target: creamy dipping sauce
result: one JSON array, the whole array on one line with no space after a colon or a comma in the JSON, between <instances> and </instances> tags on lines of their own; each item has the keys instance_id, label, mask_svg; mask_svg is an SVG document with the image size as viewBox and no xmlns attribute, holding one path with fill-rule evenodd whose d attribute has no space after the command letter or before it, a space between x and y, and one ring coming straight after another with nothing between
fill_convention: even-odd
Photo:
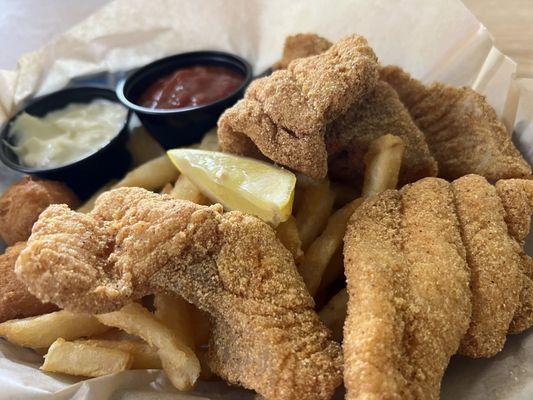
<instances>
[{"instance_id":1,"label":"creamy dipping sauce","mask_svg":"<svg viewBox=\"0 0 533 400\"><path fill-rule=\"evenodd\" d=\"M126 120L128 112L126 108L119 104L105 99L100 99L87 103L73 103L62 109L48 113L43 117L36 117L23 112L13 123L10 130L13 144L11 147L19 158L20 163L26 166L37 168L46 168L57 167L77 161L99 150L112 140L121 130Z\"/></svg>"}]
</instances>

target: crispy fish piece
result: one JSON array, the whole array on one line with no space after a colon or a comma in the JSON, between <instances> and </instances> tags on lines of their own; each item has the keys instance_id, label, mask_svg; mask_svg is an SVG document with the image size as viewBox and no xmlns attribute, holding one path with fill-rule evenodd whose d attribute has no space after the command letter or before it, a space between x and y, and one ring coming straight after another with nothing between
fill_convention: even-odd
<instances>
[{"instance_id":1,"label":"crispy fish piece","mask_svg":"<svg viewBox=\"0 0 533 400\"><path fill-rule=\"evenodd\" d=\"M469 272L459 230L459 222L455 214L453 194L448 183L442 180L429 178L407 186L400 191L388 191L364 203L352 216L345 238L345 268L349 293L348 314L344 329L344 353L345 363L344 380L347 391L347 399L387 398L402 399L438 399L441 380L450 358L456 351L464 334L468 329L471 310L469 284Z\"/></svg>"},{"instance_id":2,"label":"crispy fish piece","mask_svg":"<svg viewBox=\"0 0 533 400\"><path fill-rule=\"evenodd\" d=\"M458 88L436 82L427 87L396 66L387 66L380 70L381 78L390 84L397 92L401 100L406 106L416 124L424 133L431 152L439 164L439 176L451 181L467 174L478 174L490 180L513 178L523 178L531 175L531 168L514 145L503 124L499 121L495 112L484 97L467 87Z\"/></svg>"},{"instance_id":3,"label":"crispy fish piece","mask_svg":"<svg viewBox=\"0 0 533 400\"><path fill-rule=\"evenodd\" d=\"M386 134L393 134L402 138L407 147L400 177L401 184L412 182L424 177L437 175L437 169L436 162L430 154L423 133L416 127L404 105L400 101L395 91L386 82L378 82L374 90L361 103L357 103L350 107L345 113L328 125L325 136L328 156L328 173L331 178L355 185L362 180L364 169L362 159L371 141ZM282 60L276 64L275 69L287 68L290 62L298 58L321 54L333 45L326 39L314 34L297 34L286 39ZM237 148L245 149L242 153L258 158L262 158L260 151L242 135L236 136L233 141L238 142Z\"/></svg>"},{"instance_id":4,"label":"crispy fish piece","mask_svg":"<svg viewBox=\"0 0 533 400\"><path fill-rule=\"evenodd\" d=\"M533 206L531 181L520 180L500 181L496 189L481 176L469 175L450 183L437 178L426 178L396 191L388 191L364 203L353 215L346 234L344 254L349 297L344 343L345 379L349 399L362 398L402 398L425 399L438 398L441 378L450 356L458 349L461 353L474 357L491 356L501 350L513 320L527 311L528 303L521 309L523 287L522 250L517 240L524 237L529 224L521 220L530 217ZM496 192L503 193L508 192L500 198Z\"/></svg>"},{"instance_id":5,"label":"crispy fish piece","mask_svg":"<svg viewBox=\"0 0 533 400\"><path fill-rule=\"evenodd\" d=\"M531 217L533 214L533 180L511 179L509 180L503 180L496 183L496 190L502 202L503 207L505 211L505 220L510 235L523 247L526 237L530 231ZM533 326L533 259L529 256L521 249L520 251L522 275L522 289L520 293L519 303L509 328L509 333L519 333Z\"/></svg>"},{"instance_id":6,"label":"crispy fish piece","mask_svg":"<svg viewBox=\"0 0 533 400\"><path fill-rule=\"evenodd\" d=\"M258 219L239 212L223 213L220 205L208 207L135 188L121 188L101 194L91 214L76 213L65 206L51 206L41 214L26 248L17 260L17 274L28 281L30 291L45 301L49 300L69 310L94 313L116 310L128 302L150 293L162 292L178 294L211 316L213 326L209 348L209 366L217 374L231 383L255 390L267 399L330 399L335 389L342 381L342 359L339 346L333 340L313 309L314 303L297 271L292 255L278 240L272 228Z\"/></svg>"},{"instance_id":7,"label":"crispy fish piece","mask_svg":"<svg viewBox=\"0 0 533 400\"><path fill-rule=\"evenodd\" d=\"M324 137L327 124L344 113L353 105L361 102L363 98L373 90L378 80L377 58L365 39L357 35L352 35L340 40L324 53L314 56L293 60L287 69L276 71L270 76L256 80L249 86L244 98L222 115L218 123L218 133L221 150L243 155L255 156L259 153L272 160L316 179L323 179L327 173L327 153Z\"/></svg>"},{"instance_id":8,"label":"crispy fish piece","mask_svg":"<svg viewBox=\"0 0 533 400\"><path fill-rule=\"evenodd\" d=\"M17 318L23 318L47 313L57 310L56 306L52 304L44 304L37 298L30 294L26 286L23 281L19 280L14 271L15 263L21 251L26 246L26 242L19 242L6 249L5 253L0 256L0 323L9 320Z\"/></svg>"},{"instance_id":9,"label":"crispy fish piece","mask_svg":"<svg viewBox=\"0 0 533 400\"><path fill-rule=\"evenodd\" d=\"M483 176L469 175L456 180L452 184L456 199L457 212L461 226L462 236L466 251L466 258L471 271L472 311L470 327L461 344L459 353L472 357L490 357L502 350L511 321L519 304L519 297L522 287L522 280L520 246L509 234L505 218L505 211L494 187Z\"/></svg>"},{"instance_id":10,"label":"crispy fish piece","mask_svg":"<svg viewBox=\"0 0 533 400\"><path fill-rule=\"evenodd\" d=\"M326 142L329 159L328 166L330 178L351 183L361 183L364 173L364 167L363 158L371 142L379 137L390 133L401 138L405 144L405 150L400 173L400 184L413 182L424 177L437 175L437 164L430 153L423 134L413 122L407 110L392 87L385 82L380 81L373 92L359 105L353 106L343 115L327 126Z\"/></svg>"},{"instance_id":11,"label":"crispy fish piece","mask_svg":"<svg viewBox=\"0 0 533 400\"><path fill-rule=\"evenodd\" d=\"M328 40L318 35L311 33L300 33L298 34L288 36L285 40L282 59L273 65L273 70L283 69L287 68L290 63L291 62L296 59L320 54L329 49L333 44Z\"/></svg>"}]
</instances>

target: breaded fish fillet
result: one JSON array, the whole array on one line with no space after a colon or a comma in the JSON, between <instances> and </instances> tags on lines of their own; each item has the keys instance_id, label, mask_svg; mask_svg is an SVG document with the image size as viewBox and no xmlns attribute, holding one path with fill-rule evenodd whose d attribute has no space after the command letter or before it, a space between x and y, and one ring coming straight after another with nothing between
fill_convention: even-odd
<instances>
[{"instance_id":1,"label":"breaded fish fillet","mask_svg":"<svg viewBox=\"0 0 533 400\"><path fill-rule=\"evenodd\" d=\"M470 175L450 183L437 178L426 178L396 191L388 191L364 203L352 216L346 233L344 253L349 298L344 340L345 380L349 399L378 398L398 398L427 399L438 398L441 378L450 356L458 349L464 354L475 357L490 356L501 350L513 319L520 315L519 323L523 323L529 302L521 309L523 286L522 250L518 239L525 236L527 226L522 219L530 219L533 206L531 181L520 180L500 181L497 189L480 176Z\"/></svg>"},{"instance_id":2,"label":"breaded fish fillet","mask_svg":"<svg viewBox=\"0 0 533 400\"><path fill-rule=\"evenodd\" d=\"M270 76L255 80L248 88L244 98L222 115L218 123L220 150L243 155L255 155L259 152L273 161L303 173L315 179L323 179L327 173L327 153L324 137L327 124L346 112L350 107L361 102L363 98L373 90L378 80L378 70L377 58L365 39L357 35L351 35L339 41L323 54L294 60L287 69L276 71Z\"/></svg>"},{"instance_id":3,"label":"breaded fish fillet","mask_svg":"<svg viewBox=\"0 0 533 400\"><path fill-rule=\"evenodd\" d=\"M531 220L533 213L533 180L509 179L511 180L503 180L496 183L496 190L502 202L503 207L505 211L505 219L510 235L518 242L520 246L524 245L525 239L530 230ZM515 312L513 319L509 328L510 333L519 333L533 326L533 259L521 249L520 254L522 261L522 289L520 293L519 305Z\"/></svg>"},{"instance_id":4,"label":"breaded fish fillet","mask_svg":"<svg viewBox=\"0 0 533 400\"><path fill-rule=\"evenodd\" d=\"M385 82L380 81L373 92L360 104L352 107L343 115L327 126L326 141L329 160L328 166L330 178L355 184L362 181L365 169L363 159L372 140L387 134L392 134L401 138L406 146L400 173L400 184L413 182L424 177L437 175L437 164L430 153L423 134L413 122L407 110L392 87Z\"/></svg>"},{"instance_id":5,"label":"breaded fish fillet","mask_svg":"<svg viewBox=\"0 0 533 400\"><path fill-rule=\"evenodd\" d=\"M416 124L424 133L431 152L439 164L439 176L451 181L467 174L478 174L490 180L513 178L522 178L531 175L531 168L514 145L503 124L499 121L493 108L489 105L484 97L467 87L458 88L436 82L427 87L396 66L387 66L380 70L381 78L390 84L397 92L401 100L406 106Z\"/></svg>"},{"instance_id":6,"label":"breaded fish fillet","mask_svg":"<svg viewBox=\"0 0 533 400\"><path fill-rule=\"evenodd\" d=\"M23 318L46 313L51 312L58 308L52 304L44 304L37 298L29 293L27 288L23 281L19 280L14 271L15 263L21 251L26 246L26 242L19 242L6 249L5 253L0 256L0 322L18 318Z\"/></svg>"},{"instance_id":7,"label":"breaded fish fillet","mask_svg":"<svg viewBox=\"0 0 533 400\"><path fill-rule=\"evenodd\" d=\"M473 357L490 357L502 350L511 321L519 304L519 296L522 286L520 246L509 234L505 219L505 211L494 187L481 176L469 175L452 182L456 200L456 207L461 227L462 238L466 249L466 259L471 270L472 312L470 327L461 344L459 353Z\"/></svg>"},{"instance_id":8,"label":"breaded fish fillet","mask_svg":"<svg viewBox=\"0 0 533 400\"><path fill-rule=\"evenodd\" d=\"M239 212L223 213L220 205L207 207L137 188L121 188L102 194L90 214L77 213L64 206L51 206L41 214L27 245L17 261L17 275L27 280L30 291L45 301L49 300L69 310L96 313L114 310L149 293L174 292L208 313L212 318L213 328L209 350L209 363L212 370L229 382L255 390L267 399L287 400L306 399L330 399L335 389L342 381L342 359L339 346L333 340L313 309L314 303L298 273L291 255L278 240L273 229L258 219Z\"/></svg>"},{"instance_id":9,"label":"breaded fish fillet","mask_svg":"<svg viewBox=\"0 0 533 400\"><path fill-rule=\"evenodd\" d=\"M364 203L352 216L345 238L345 268L349 293L348 314L344 329L344 349L345 365L344 378L348 399L437 399L443 374L451 356L455 353L469 324L470 310L469 274L454 208L453 194L448 183L437 179L425 179L398 191L389 191Z\"/></svg>"},{"instance_id":10,"label":"breaded fish fillet","mask_svg":"<svg viewBox=\"0 0 533 400\"><path fill-rule=\"evenodd\" d=\"M285 40L282 59L273 65L274 70L287 68L292 61L298 58L308 57L322 53L331 47L332 43L328 40L318 35L311 33L301 33L288 36Z\"/></svg>"},{"instance_id":11,"label":"breaded fish fillet","mask_svg":"<svg viewBox=\"0 0 533 400\"><path fill-rule=\"evenodd\" d=\"M379 82L373 91L360 102L355 103L343 114L328 125L325 136L328 159L328 173L331 178L347 182L352 185L356 185L362 180L364 169L363 156L372 140L389 133L401 137L407 145L400 176L400 183L412 182L424 177L437 175L436 162L430 154L423 134L416 126L395 91L385 82ZM290 62L298 58L321 54L332 46L331 42L315 34L298 34L286 38L282 60L276 64L275 69L287 68ZM246 135L233 133L231 147L235 149L226 148L226 150L264 159L260 151ZM298 156L303 153L302 146L307 146L307 142L298 144L294 143L291 149L294 163L298 162ZM243 114L247 114L241 104L236 107ZM251 120L255 113L251 112L247 115ZM305 116L302 120L309 119Z\"/></svg>"}]
</instances>

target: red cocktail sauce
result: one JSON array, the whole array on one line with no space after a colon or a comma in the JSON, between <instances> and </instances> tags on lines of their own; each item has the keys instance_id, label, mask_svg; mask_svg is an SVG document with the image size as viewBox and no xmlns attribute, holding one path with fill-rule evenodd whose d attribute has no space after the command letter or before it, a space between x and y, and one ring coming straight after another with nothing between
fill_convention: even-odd
<instances>
[{"instance_id":1,"label":"red cocktail sauce","mask_svg":"<svg viewBox=\"0 0 533 400\"><path fill-rule=\"evenodd\" d=\"M170 74L160 78L148 87L138 100L137 104L144 107L155 109L175 109L212 103L229 95L239 87L244 79L243 75L231 69L225 67L204 65L193 66L180 68Z\"/></svg>"}]
</instances>

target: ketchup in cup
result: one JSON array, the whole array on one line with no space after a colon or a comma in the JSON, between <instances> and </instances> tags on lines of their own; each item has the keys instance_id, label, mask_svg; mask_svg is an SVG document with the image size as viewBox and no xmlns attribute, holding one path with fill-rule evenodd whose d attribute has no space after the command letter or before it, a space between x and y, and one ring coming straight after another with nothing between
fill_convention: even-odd
<instances>
[{"instance_id":1,"label":"ketchup in cup","mask_svg":"<svg viewBox=\"0 0 533 400\"><path fill-rule=\"evenodd\" d=\"M240 73L227 67L204 65L196 65L187 67L180 68L170 74L160 78L149 86L138 99L137 103L141 106L153 109L176 109L209 104L226 97L239 88L245 77Z\"/></svg>"}]
</instances>

